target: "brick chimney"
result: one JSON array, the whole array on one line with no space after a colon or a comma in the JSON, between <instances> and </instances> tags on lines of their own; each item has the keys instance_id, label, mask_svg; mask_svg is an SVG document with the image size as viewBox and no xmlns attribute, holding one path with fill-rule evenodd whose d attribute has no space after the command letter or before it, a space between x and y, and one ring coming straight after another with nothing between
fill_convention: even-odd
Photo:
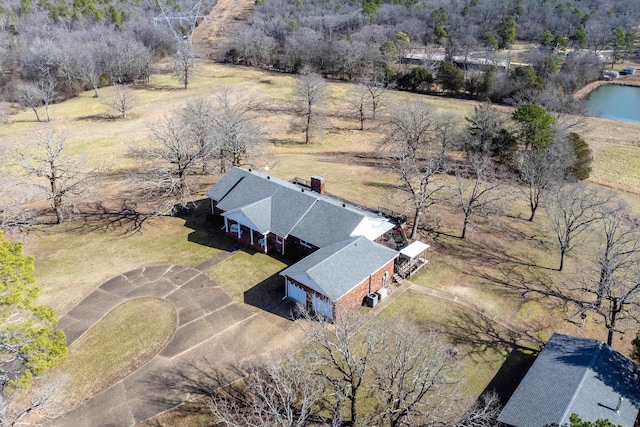
<instances>
[{"instance_id":1,"label":"brick chimney","mask_svg":"<svg viewBox=\"0 0 640 427\"><path fill-rule=\"evenodd\" d=\"M315 176L311 176L311 189L316 192L320 194L325 194L325 180L323 177Z\"/></svg>"}]
</instances>

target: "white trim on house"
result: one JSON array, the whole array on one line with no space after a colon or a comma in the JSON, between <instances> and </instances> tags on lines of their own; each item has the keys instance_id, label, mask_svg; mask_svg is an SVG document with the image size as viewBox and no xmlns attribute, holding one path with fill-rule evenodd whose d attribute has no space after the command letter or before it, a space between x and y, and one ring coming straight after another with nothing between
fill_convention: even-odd
<instances>
[{"instance_id":1,"label":"white trim on house","mask_svg":"<svg viewBox=\"0 0 640 427\"><path fill-rule=\"evenodd\" d=\"M309 243L301 239L300 238L299 242L301 246L311 249L314 247Z\"/></svg>"}]
</instances>

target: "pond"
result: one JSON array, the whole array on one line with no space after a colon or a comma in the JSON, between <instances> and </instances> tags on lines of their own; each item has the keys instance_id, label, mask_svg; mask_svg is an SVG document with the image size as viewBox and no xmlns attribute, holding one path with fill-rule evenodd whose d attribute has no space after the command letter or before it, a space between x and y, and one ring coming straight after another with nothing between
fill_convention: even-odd
<instances>
[{"instance_id":1,"label":"pond","mask_svg":"<svg viewBox=\"0 0 640 427\"><path fill-rule=\"evenodd\" d=\"M625 86L619 85L604 85L592 92L586 102L587 112L588 115L602 117L617 120L640 122L640 87Z\"/></svg>"}]
</instances>

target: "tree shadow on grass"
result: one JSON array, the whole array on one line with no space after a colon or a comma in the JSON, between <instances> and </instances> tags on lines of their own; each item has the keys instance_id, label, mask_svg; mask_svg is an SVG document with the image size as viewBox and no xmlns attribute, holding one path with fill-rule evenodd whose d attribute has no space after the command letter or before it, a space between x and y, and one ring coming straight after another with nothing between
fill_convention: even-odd
<instances>
[{"instance_id":1,"label":"tree shadow on grass","mask_svg":"<svg viewBox=\"0 0 640 427\"><path fill-rule=\"evenodd\" d=\"M451 318L446 323L446 331L455 345L463 345L469 348L470 353L481 358L485 358L487 350L507 353L515 347L536 353L544 343L538 337L538 330L524 330L511 325L501 324L496 318L491 319L482 314L464 310L453 310Z\"/></svg>"},{"instance_id":2,"label":"tree shadow on grass","mask_svg":"<svg viewBox=\"0 0 640 427\"><path fill-rule=\"evenodd\" d=\"M482 268L479 266L471 266L467 273L477 278L488 284L495 285L519 294L521 302L533 301L543 303L551 309L562 309L563 313L567 311L569 307L569 301L566 290L566 283L558 284L549 273L529 266L523 266L503 264L495 266L492 268Z\"/></svg>"},{"instance_id":3,"label":"tree shadow on grass","mask_svg":"<svg viewBox=\"0 0 640 427\"><path fill-rule=\"evenodd\" d=\"M83 232L108 231L117 232L124 236L131 235L141 231L144 224L152 215L138 211L136 204L123 199L118 206L108 206L101 202L91 203L79 213L75 215L77 220L71 223L70 231Z\"/></svg>"},{"instance_id":4,"label":"tree shadow on grass","mask_svg":"<svg viewBox=\"0 0 640 427\"><path fill-rule=\"evenodd\" d=\"M155 375L149 380L148 387L150 397L156 405L168 408L175 408L180 411L191 414L210 414L207 404L199 405L185 405L184 402L195 397L206 398L214 395L216 391L233 383L245 377L248 373L238 364L226 364L222 366L214 359L204 356L198 360L181 364L173 369L167 369Z\"/></svg>"},{"instance_id":5,"label":"tree shadow on grass","mask_svg":"<svg viewBox=\"0 0 640 427\"><path fill-rule=\"evenodd\" d=\"M185 220L184 226L192 230L187 237L188 241L205 246L227 251L231 251L237 248L237 242L226 236L223 230L224 226L222 217L215 217L210 213L209 206L209 199L202 199L194 202L194 209L181 213L177 216Z\"/></svg>"}]
</instances>

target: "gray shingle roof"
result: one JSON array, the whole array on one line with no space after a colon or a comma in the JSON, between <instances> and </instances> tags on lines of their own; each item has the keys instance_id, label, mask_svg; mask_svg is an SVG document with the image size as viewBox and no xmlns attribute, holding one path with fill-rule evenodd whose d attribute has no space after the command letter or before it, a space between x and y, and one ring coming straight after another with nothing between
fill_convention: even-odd
<instances>
[{"instance_id":1,"label":"gray shingle roof","mask_svg":"<svg viewBox=\"0 0 640 427\"><path fill-rule=\"evenodd\" d=\"M380 220L372 213L309 190L303 192L301 188L289 182L257 172L234 167L225 175L218 182L207 194L213 200L218 201L217 206L228 214L241 212L255 224L260 224L262 233L270 232L285 238L290 234L318 247L326 246L348 238L366 216ZM261 202L270 198L272 203Z\"/></svg>"},{"instance_id":2,"label":"gray shingle roof","mask_svg":"<svg viewBox=\"0 0 640 427\"><path fill-rule=\"evenodd\" d=\"M595 421L599 419L608 419L617 425L633 427L640 405L640 368L607 345L596 340L554 334L543 349L501 413L498 420L506 424L518 427L538 427L553 423L561 425L568 422L571 414L576 412L584 421ZM615 410L620 396L624 398L618 415Z\"/></svg>"},{"instance_id":3,"label":"gray shingle roof","mask_svg":"<svg viewBox=\"0 0 640 427\"><path fill-rule=\"evenodd\" d=\"M398 255L396 251L370 241L364 237L352 237L320 249L280 273L283 276L288 276L306 285L320 293L325 295L334 303Z\"/></svg>"},{"instance_id":4,"label":"gray shingle roof","mask_svg":"<svg viewBox=\"0 0 640 427\"><path fill-rule=\"evenodd\" d=\"M363 218L363 214L358 212L354 212L341 206L322 200L318 200L309 210L291 232L291 234L308 242L318 247L322 247L342 240L350 236Z\"/></svg>"}]
</instances>

